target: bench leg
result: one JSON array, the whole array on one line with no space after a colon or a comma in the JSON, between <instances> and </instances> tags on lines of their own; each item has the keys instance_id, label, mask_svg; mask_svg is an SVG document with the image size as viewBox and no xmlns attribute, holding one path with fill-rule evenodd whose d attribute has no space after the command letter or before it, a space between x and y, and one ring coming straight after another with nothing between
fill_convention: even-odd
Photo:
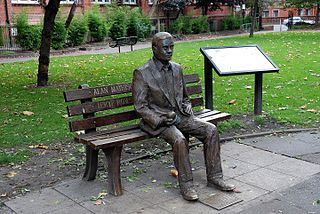
<instances>
[{"instance_id":1,"label":"bench leg","mask_svg":"<svg viewBox=\"0 0 320 214\"><path fill-rule=\"evenodd\" d=\"M88 181L93 180L95 179L97 170L98 162L98 150L95 150L91 148L92 147L86 145L86 163L85 172L83 176L83 179Z\"/></svg>"},{"instance_id":2,"label":"bench leg","mask_svg":"<svg viewBox=\"0 0 320 214\"><path fill-rule=\"evenodd\" d=\"M102 149L105 154L107 159L108 169L108 192L116 196L119 196L123 194L122 189L120 171L120 160L121 156L122 146L117 146L107 149Z\"/></svg>"}]
</instances>

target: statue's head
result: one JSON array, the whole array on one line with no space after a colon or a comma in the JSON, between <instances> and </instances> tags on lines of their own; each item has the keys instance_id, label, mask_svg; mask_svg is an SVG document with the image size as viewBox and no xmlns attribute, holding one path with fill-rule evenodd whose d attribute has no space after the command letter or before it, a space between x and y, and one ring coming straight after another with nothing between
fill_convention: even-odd
<instances>
[{"instance_id":1,"label":"statue's head","mask_svg":"<svg viewBox=\"0 0 320 214\"><path fill-rule=\"evenodd\" d=\"M168 63L171 60L173 53L174 44L172 35L166 32L159 32L153 36L152 43L152 48L154 57L164 63Z\"/></svg>"}]
</instances>

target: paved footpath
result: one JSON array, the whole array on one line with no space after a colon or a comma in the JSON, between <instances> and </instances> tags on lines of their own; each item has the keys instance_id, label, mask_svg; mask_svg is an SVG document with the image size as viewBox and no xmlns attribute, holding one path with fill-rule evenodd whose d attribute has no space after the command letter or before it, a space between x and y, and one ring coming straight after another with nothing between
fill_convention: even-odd
<instances>
[{"instance_id":1,"label":"paved footpath","mask_svg":"<svg viewBox=\"0 0 320 214\"><path fill-rule=\"evenodd\" d=\"M137 160L122 166L122 178L124 189L124 195L117 197L106 194L106 178L104 173L100 173L100 178L95 181L89 182L82 181L81 178L62 182L52 187L33 192L6 202L1 213L35 214L49 213L56 214L125 213L132 214L136 213L151 214L205 214L209 213L214 214L218 213L225 214L237 213L246 214L269 214L273 213L290 214L320 214L320 165L319 161L320 147L320 129L308 131L286 134L275 134L226 142L222 144L222 156L225 179L237 185L237 192L231 193L224 193L213 188L206 187L206 180L202 146L194 147L190 149L191 162L193 167L194 181L199 193L200 198L199 202L190 202L183 200L176 185L176 178L170 175L170 169L172 169L172 156L171 152L162 155L152 159ZM206 200L216 196L215 202L222 198L225 200L220 205L230 201L240 202L219 210L205 204ZM102 195L101 200L97 200L98 194Z\"/></svg>"}]
</instances>

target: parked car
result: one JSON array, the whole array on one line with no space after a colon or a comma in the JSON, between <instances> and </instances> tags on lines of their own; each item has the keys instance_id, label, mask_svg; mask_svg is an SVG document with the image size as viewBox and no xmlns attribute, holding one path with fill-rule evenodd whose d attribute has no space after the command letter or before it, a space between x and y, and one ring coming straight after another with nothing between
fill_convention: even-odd
<instances>
[{"instance_id":1,"label":"parked car","mask_svg":"<svg viewBox=\"0 0 320 214\"><path fill-rule=\"evenodd\" d=\"M296 16L298 17L293 17L289 19L284 19L283 22L284 25L288 25L289 21L291 21L293 25L302 25L304 24L308 25L312 25L316 23L315 22L314 20L305 20L300 17Z\"/></svg>"}]
</instances>

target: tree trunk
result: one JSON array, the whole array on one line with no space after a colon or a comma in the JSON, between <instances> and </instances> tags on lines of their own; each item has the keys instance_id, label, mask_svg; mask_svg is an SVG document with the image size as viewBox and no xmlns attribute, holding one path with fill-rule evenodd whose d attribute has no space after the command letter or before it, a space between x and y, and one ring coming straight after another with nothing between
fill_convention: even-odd
<instances>
[{"instance_id":1,"label":"tree trunk","mask_svg":"<svg viewBox=\"0 0 320 214\"><path fill-rule=\"evenodd\" d=\"M208 14L208 7L209 6L205 5L201 7L202 11L202 15L205 16Z\"/></svg>"},{"instance_id":2,"label":"tree trunk","mask_svg":"<svg viewBox=\"0 0 320 214\"><path fill-rule=\"evenodd\" d=\"M252 16L251 24L250 33L249 37L253 37L253 35L256 23L256 17L258 6L258 0L255 0L254 2L254 6Z\"/></svg>"},{"instance_id":3,"label":"tree trunk","mask_svg":"<svg viewBox=\"0 0 320 214\"><path fill-rule=\"evenodd\" d=\"M319 19L320 7L320 3L317 3L316 15L315 22L317 24L319 24Z\"/></svg>"},{"instance_id":4,"label":"tree trunk","mask_svg":"<svg viewBox=\"0 0 320 214\"><path fill-rule=\"evenodd\" d=\"M44 23L42 32L42 36L40 50L39 62L38 69L37 82L37 86L47 86L48 80L48 72L50 52L51 40L51 33L54 26L54 21L60 5L60 0L50 0L48 4L45 8Z\"/></svg>"},{"instance_id":5,"label":"tree trunk","mask_svg":"<svg viewBox=\"0 0 320 214\"><path fill-rule=\"evenodd\" d=\"M77 3L79 1L75 0L71 8L70 9L68 17L65 23L65 28L68 29L71 23L76 11Z\"/></svg>"}]
</instances>

